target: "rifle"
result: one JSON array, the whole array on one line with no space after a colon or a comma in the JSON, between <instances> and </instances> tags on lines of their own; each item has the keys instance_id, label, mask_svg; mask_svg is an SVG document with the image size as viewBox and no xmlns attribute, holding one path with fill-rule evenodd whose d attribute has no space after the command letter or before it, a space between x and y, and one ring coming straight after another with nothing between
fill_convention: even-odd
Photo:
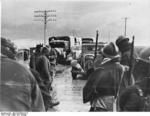
<instances>
[{"instance_id":1,"label":"rifle","mask_svg":"<svg viewBox=\"0 0 150 116\"><path fill-rule=\"evenodd\" d=\"M98 38L99 34L97 29L96 34L96 39L95 50L94 59L94 61L97 56L97 48L98 42Z\"/></svg>"},{"instance_id":2,"label":"rifle","mask_svg":"<svg viewBox=\"0 0 150 116\"><path fill-rule=\"evenodd\" d=\"M130 75L129 74L131 80L133 70L133 66L134 58L134 36L132 38L131 49L130 60L129 69L129 73Z\"/></svg>"}]
</instances>

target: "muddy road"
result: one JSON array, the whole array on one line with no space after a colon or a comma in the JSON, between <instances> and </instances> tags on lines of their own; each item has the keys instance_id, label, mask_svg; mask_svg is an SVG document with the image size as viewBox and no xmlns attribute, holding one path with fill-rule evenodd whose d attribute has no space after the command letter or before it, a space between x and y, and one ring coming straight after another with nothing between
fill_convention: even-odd
<instances>
[{"instance_id":1,"label":"muddy road","mask_svg":"<svg viewBox=\"0 0 150 116\"><path fill-rule=\"evenodd\" d=\"M71 73L70 74L71 67L67 66L58 65L56 69L57 69L57 73L55 78L55 82L54 83L57 91L57 95L58 99L60 102L61 103L57 106L51 109L49 109L49 112L53 111L60 112L88 112L89 108L90 110L90 105L89 103L85 104L83 104L82 95L83 86L85 85L86 81L84 80L72 80Z\"/></svg>"}]
</instances>

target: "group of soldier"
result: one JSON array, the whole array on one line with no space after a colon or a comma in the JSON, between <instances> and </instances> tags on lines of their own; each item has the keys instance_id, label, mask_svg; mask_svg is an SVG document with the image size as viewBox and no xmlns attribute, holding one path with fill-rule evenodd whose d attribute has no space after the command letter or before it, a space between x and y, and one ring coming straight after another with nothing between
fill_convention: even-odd
<instances>
[{"instance_id":1,"label":"group of soldier","mask_svg":"<svg viewBox=\"0 0 150 116\"><path fill-rule=\"evenodd\" d=\"M14 45L11 41L4 38L1 38L1 79L0 100L0 111L47 111L48 109L53 107L59 104L59 102L57 98L57 93L56 91L54 82L55 78L55 68L57 55L54 49L49 46L43 47L42 45L38 45L37 44L35 53L31 55L30 59L29 68L25 66L24 66L17 61L16 60L16 53L17 53Z\"/></svg>"},{"instance_id":2,"label":"group of soldier","mask_svg":"<svg viewBox=\"0 0 150 116\"><path fill-rule=\"evenodd\" d=\"M45 106L46 110L48 110L48 108L52 108L54 106L59 104L59 101L57 99L55 85L53 84L54 82L55 72L56 72L55 70L57 54L55 50L49 46L43 47L42 45L38 45L37 44L35 53L30 57L30 62L29 64L32 72L38 82L40 88L42 93Z\"/></svg>"},{"instance_id":3,"label":"group of soldier","mask_svg":"<svg viewBox=\"0 0 150 116\"><path fill-rule=\"evenodd\" d=\"M111 42L103 48L102 48L101 52L103 59L101 63L89 75L87 82L83 89L83 102L85 103L90 102L91 106L90 111L150 111L150 104L147 99L150 94L150 77L143 77L143 80L136 82L134 75L132 73L131 67L131 63L135 64L137 55L132 51L132 45L129 41L129 39L123 36L119 36L116 41L116 43ZM31 56L30 60L29 69L25 67L18 63L15 59L15 54L16 54L14 46L11 42L1 37L1 78L0 101L0 111L46 111L50 108L59 104L57 97L54 83L55 77L55 72L56 61L57 55L55 51L51 46L47 46L37 45L35 53ZM133 58L132 63L131 58Z\"/></svg>"},{"instance_id":4,"label":"group of soldier","mask_svg":"<svg viewBox=\"0 0 150 116\"><path fill-rule=\"evenodd\" d=\"M134 68L134 65L136 61L137 55L132 51L133 49L133 45L130 41L129 43L129 38L123 36L119 36L116 40L116 42L115 43L111 42L107 45L101 50L102 59L103 59L101 63L97 65L93 72L89 75L88 80L86 84L83 89L83 102L86 103L90 101L91 105L90 111L150 111L149 106L150 108L150 104L148 104L148 100L149 99L145 100L150 93L150 78L148 77L143 77L143 80L136 82L136 80L133 74L132 73L132 69L130 68Z\"/></svg>"}]
</instances>

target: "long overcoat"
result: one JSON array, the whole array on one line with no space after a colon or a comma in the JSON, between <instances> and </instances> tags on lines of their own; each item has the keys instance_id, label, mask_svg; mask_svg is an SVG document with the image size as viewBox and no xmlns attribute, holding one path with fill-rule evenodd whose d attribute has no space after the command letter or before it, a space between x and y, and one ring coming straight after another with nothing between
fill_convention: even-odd
<instances>
[{"instance_id":1,"label":"long overcoat","mask_svg":"<svg viewBox=\"0 0 150 116\"><path fill-rule=\"evenodd\" d=\"M115 60L110 60L100 65L100 67L95 70L89 77L86 84L83 89L83 102L85 103L91 101L96 97L94 96L110 96L115 95L115 94L118 89L121 80L121 76L123 72L124 74L122 81L121 88L122 89L127 86L133 84L134 80L133 78L131 79L129 78L128 67L121 65L118 61L114 59Z\"/></svg>"},{"instance_id":2,"label":"long overcoat","mask_svg":"<svg viewBox=\"0 0 150 116\"><path fill-rule=\"evenodd\" d=\"M1 71L0 90L0 111L45 111L45 109L42 95L38 85L34 77L28 69L15 61L10 59L5 56L1 56Z\"/></svg>"}]
</instances>

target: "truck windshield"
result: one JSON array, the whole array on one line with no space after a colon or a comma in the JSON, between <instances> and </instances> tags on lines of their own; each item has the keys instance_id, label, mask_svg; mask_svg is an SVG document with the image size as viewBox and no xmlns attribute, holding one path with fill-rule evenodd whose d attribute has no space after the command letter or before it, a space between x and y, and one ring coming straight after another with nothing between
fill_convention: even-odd
<instances>
[{"instance_id":1,"label":"truck windshield","mask_svg":"<svg viewBox=\"0 0 150 116\"><path fill-rule=\"evenodd\" d=\"M67 43L63 42L50 42L51 47L56 48L65 48L67 45Z\"/></svg>"},{"instance_id":2,"label":"truck windshield","mask_svg":"<svg viewBox=\"0 0 150 116\"><path fill-rule=\"evenodd\" d=\"M82 52L94 52L95 50L95 45L83 45L82 48ZM97 51L101 51L101 48L104 46L102 45L98 45L97 47Z\"/></svg>"},{"instance_id":3,"label":"truck windshield","mask_svg":"<svg viewBox=\"0 0 150 116\"><path fill-rule=\"evenodd\" d=\"M82 47L82 51L87 52L96 50L95 49L95 45L85 45L83 46Z\"/></svg>"}]
</instances>

